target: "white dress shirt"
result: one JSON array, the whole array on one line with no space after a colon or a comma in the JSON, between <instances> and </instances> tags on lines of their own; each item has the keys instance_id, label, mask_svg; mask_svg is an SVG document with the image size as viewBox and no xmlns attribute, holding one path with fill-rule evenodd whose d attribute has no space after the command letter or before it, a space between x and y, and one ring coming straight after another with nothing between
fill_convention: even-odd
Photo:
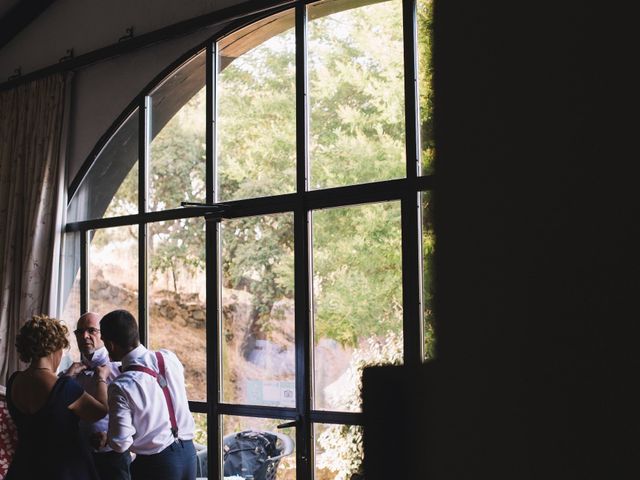
<instances>
[{"instance_id":1,"label":"white dress shirt","mask_svg":"<svg viewBox=\"0 0 640 480\"><path fill-rule=\"evenodd\" d=\"M162 389L155 378L147 373L138 371L127 371L120 374L108 387L109 417L108 444L117 452L130 451L137 454L148 455L159 453L174 442L168 408ZM184 368L174 353L167 350L159 350L164 359L166 379L173 403L178 429L178 437L183 440L192 440L194 436L195 424L189 408L184 381ZM131 365L140 365L159 373L155 353L146 349L142 344L122 358L122 370Z\"/></svg>"},{"instance_id":2,"label":"white dress shirt","mask_svg":"<svg viewBox=\"0 0 640 480\"><path fill-rule=\"evenodd\" d=\"M96 395L97 385L94 376L94 369L99 366L108 365L110 369L109 374L106 380L108 385L120 374L119 367L121 362L111 362L108 355L107 349L103 346L95 351L91 359L87 358L81 354L81 362L88 368L80 373L74 378L81 385L86 392L95 397ZM93 423L81 420L79 426L81 433L88 443L91 435L96 432L106 432L108 428L108 415ZM102 452L107 452L113 450L107 445L97 451Z\"/></svg>"}]
</instances>

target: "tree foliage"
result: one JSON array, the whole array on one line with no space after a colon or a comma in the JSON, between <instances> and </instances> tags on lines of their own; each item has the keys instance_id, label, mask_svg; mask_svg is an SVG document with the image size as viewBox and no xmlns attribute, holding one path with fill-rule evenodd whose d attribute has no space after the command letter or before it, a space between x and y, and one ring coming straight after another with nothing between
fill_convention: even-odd
<instances>
[{"instance_id":1,"label":"tree foliage","mask_svg":"<svg viewBox=\"0 0 640 480\"><path fill-rule=\"evenodd\" d=\"M405 145L402 20L401 1L395 0L348 10L312 20L309 29L310 156L311 170L310 187L314 189L405 177ZM293 29L277 35L234 60L220 74L218 81L218 200L246 199L294 192L296 181L295 39ZM316 336L327 336L344 344L355 345L363 338L401 330L402 311L400 210L398 202L321 210L313 213L313 275ZM293 214L285 213L223 221L223 282L227 288L245 288L253 294L256 329L267 329L270 311L275 300L294 297ZM204 91L193 97L153 140L151 151L150 210L174 208L183 200L198 201L204 200ZM175 275L204 266L204 236L201 224L179 221L148 225L151 242L150 267L152 272L170 271ZM431 68L431 1L419 1L418 6L419 31L421 126L424 165L429 170L433 156ZM428 331L431 327L432 261L434 241L429 208L423 210L423 240L426 268L424 297ZM124 210L137 202L137 182L133 175L125 180L111 208Z\"/></svg>"}]
</instances>

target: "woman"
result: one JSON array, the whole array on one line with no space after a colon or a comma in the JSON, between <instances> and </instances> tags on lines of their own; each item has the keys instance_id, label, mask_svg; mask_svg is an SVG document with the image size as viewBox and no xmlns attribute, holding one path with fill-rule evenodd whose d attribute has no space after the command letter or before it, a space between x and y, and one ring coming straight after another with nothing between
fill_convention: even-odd
<instances>
[{"instance_id":1,"label":"woman","mask_svg":"<svg viewBox=\"0 0 640 480\"><path fill-rule=\"evenodd\" d=\"M44 315L34 317L21 328L16 340L16 346L21 360L30 363L28 368L11 376L7 385L7 399L9 410L18 430L18 447L6 477L7 480L31 479L72 480L98 479L88 448L79 438L78 425L80 419L95 423L107 413L107 390L106 379L109 371L106 366L96 368L94 375L97 386L95 398L86 393L74 379L66 376L58 377L56 372L63 354L63 349L68 347L67 328L57 320Z\"/></svg>"}]
</instances>

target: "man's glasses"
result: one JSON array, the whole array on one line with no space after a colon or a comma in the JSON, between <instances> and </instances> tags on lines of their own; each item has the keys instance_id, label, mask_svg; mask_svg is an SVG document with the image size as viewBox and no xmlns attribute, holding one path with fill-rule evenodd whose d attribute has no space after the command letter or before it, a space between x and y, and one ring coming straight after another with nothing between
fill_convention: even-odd
<instances>
[{"instance_id":1,"label":"man's glasses","mask_svg":"<svg viewBox=\"0 0 640 480\"><path fill-rule=\"evenodd\" d=\"M86 332L90 334L91 335L95 335L101 332L98 328L91 327L87 327L89 328L79 328L75 330L74 329L74 334L80 336L84 334Z\"/></svg>"}]
</instances>

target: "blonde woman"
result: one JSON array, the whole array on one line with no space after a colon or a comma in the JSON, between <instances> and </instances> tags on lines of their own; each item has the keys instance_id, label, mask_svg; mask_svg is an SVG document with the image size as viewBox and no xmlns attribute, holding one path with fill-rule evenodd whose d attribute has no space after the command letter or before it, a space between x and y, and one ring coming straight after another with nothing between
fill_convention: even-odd
<instances>
[{"instance_id":1,"label":"blonde woman","mask_svg":"<svg viewBox=\"0 0 640 480\"><path fill-rule=\"evenodd\" d=\"M98 479L89 451L77 432L79 420L96 421L108 413L106 379L109 372L107 367L96 368L94 377L97 385L95 398L85 392L75 380L67 376L57 377L56 372L65 349L70 345L67 339L68 329L56 319L43 316L35 316L22 327L16 339L16 346L21 360L29 363L28 369L12 374L7 385L7 400L9 411L18 429L18 447L6 477L7 480L46 478L52 480L72 480Z\"/></svg>"}]
</instances>

